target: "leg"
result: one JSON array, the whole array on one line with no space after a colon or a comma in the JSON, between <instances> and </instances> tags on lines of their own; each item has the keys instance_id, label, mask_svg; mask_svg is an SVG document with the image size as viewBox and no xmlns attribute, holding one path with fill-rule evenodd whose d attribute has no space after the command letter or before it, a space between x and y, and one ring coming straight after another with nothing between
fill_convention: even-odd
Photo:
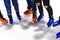
<instances>
[{"instance_id":1,"label":"leg","mask_svg":"<svg viewBox=\"0 0 60 40\"><path fill-rule=\"evenodd\" d=\"M4 2L7 12L9 19L10 24L13 24L13 21L11 13L11 7L10 0L4 0Z\"/></svg>"},{"instance_id":2,"label":"leg","mask_svg":"<svg viewBox=\"0 0 60 40\"><path fill-rule=\"evenodd\" d=\"M47 24L49 28L53 23L54 22L53 13L52 7L50 5L50 0L43 0L44 6L47 10L49 15L49 22Z\"/></svg>"},{"instance_id":3,"label":"leg","mask_svg":"<svg viewBox=\"0 0 60 40\"><path fill-rule=\"evenodd\" d=\"M21 19L21 17L19 13L19 9L17 0L12 0L12 3L16 12L17 17L20 21Z\"/></svg>"},{"instance_id":4,"label":"leg","mask_svg":"<svg viewBox=\"0 0 60 40\"><path fill-rule=\"evenodd\" d=\"M36 9L37 11L36 7L35 0L33 0L31 1L32 7L32 11L33 15L32 20L35 24L37 21L37 14Z\"/></svg>"},{"instance_id":5,"label":"leg","mask_svg":"<svg viewBox=\"0 0 60 40\"><path fill-rule=\"evenodd\" d=\"M38 5L39 12L40 14L37 20L38 20L38 22L42 19L44 15L43 11L42 2L41 0L35 0L36 2L37 7Z\"/></svg>"},{"instance_id":6,"label":"leg","mask_svg":"<svg viewBox=\"0 0 60 40\"><path fill-rule=\"evenodd\" d=\"M4 19L2 14L0 10L0 21L6 24L7 22L8 24L8 22L5 18Z\"/></svg>"},{"instance_id":7,"label":"leg","mask_svg":"<svg viewBox=\"0 0 60 40\"><path fill-rule=\"evenodd\" d=\"M31 5L32 7L31 2L31 0L26 0L27 2L28 7L27 8L28 10L23 13L27 15L28 13L28 15L31 14L32 14Z\"/></svg>"},{"instance_id":8,"label":"leg","mask_svg":"<svg viewBox=\"0 0 60 40\"><path fill-rule=\"evenodd\" d=\"M28 8L29 11L31 8L31 0L26 0L28 5L27 9Z\"/></svg>"}]
</instances>

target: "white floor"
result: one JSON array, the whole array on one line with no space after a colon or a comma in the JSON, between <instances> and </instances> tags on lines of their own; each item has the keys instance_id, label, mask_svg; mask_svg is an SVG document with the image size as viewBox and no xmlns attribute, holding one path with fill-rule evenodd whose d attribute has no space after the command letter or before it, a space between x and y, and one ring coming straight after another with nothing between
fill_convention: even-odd
<instances>
[{"instance_id":1,"label":"white floor","mask_svg":"<svg viewBox=\"0 0 60 40\"><path fill-rule=\"evenodd\" d=\"M15 14L15 12L13 6L12 7L12 13L14 20L14 25L2 25L0 22L0 40L60 40L60 38L58 39L54 38L57 36L55 36L58 31L59 33L60 29L60 26L47 28L47 27L46 23L47 21L48 23L48 14L46 10L45 9L44 7L44 16L45 14L44 19L45 21L43 25L41 24L42 20L39 24L35 25L37 24L34 24L33 25L29 22L31 22L31 15L29 16L24 16L23 13L26 9L27 11L27 5L26 0L18 0L19 4L20 13L22 17L22 21L20 23ZM60 14L60 7L59 3L60 5L60 0L51 0L51 5L53 9L55 21L59 19L57 18L60 16L59 12ZM4 0L0 0L0 8L5 18L8 19L5 7L3 1ZM46 20L46 18L47 18L47 19ZM26 22L26 20L27 20L27 21ZM28 23L29 23L29 24L28 25ZM36 27L35 28L35 26L36 26ZM39 29L38 30L38 28L39 28Z\"/></svg>"}]
</instances>

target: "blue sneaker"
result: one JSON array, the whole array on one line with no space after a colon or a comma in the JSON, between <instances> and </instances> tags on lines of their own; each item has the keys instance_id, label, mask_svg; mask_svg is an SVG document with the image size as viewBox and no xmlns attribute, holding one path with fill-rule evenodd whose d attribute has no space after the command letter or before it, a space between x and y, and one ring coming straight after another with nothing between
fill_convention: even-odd
<instances>
[{"instance_id":1,"label":"blue sneaker","mask_svg":"<svg viewBox=\"0 0 60 40\"><path fill-rule=\"evenodd\" d=\"M19 12L16 13L18 19L21 21L21 15L20 17Z\"/></svg>"},{"instance_id":2,"label":"blue sneaker","mask_svg":"<svg viewBox=\"0 0 60 40\"><path fill-rule=\"evenodd\" d=\"M54 22L53 26L57 26L60 25L60 18L59 16L59 20L55 22Z\"/></svg>"},{"instance_id":3,"label":"blue sneaker","mask_svg":"<svg viewBox=\"0 0 60 40\"><path fill-rule=\"evenodd\" d=\"M60 32L56 34L56 38L60 38Z\"/></svg>"},{"instance_id":4,"label":"blue sneaker","mask_svg":"<svg viewBox=\"0 0 60 40\"><path fill-rule=\"evenodd\" d=\"M19 20L20 22L21 20L21 16L17 16L17 17Z\"/></svg>"},{"instance_id":5,"label":"blue sneaker","mask_svg":"<svg viewBox=\"0 0 60 40\"><path fill-rule=\"evenodd\" d=\"M51 17L48 22L47 24L49 28L54 22L54 18L52 17Z\"/></svg>"},{"instance_id":6,"label":"blue sneaker","mask_svg":"<svg viewBox=\"0 0 60 40\"><path fill-rule=\"evenodd\" d=\"M57 26L60 25L60 21L55 21L57 22L54 22L53 26Z\"/></svg>"},{"instance_id":7,"label":"blue sneaker","mask_svg":"<svg viewBox=\"0 0 60 40\"><path fill-rule=\"evenodd\" d=\"M38 18L37 20L38 22L43 18L44 14L43 11Z\"/></svg>"},{"instance_id":8,"label":"blue sneaker","mask_svg":"<svg viewBox=\"0 0 60 40\"><path fill-rule=\"evenodd\" d=\"M9 20L9 23L12 24L13 24L13 20Z\"/></svg>"}]
</instances>

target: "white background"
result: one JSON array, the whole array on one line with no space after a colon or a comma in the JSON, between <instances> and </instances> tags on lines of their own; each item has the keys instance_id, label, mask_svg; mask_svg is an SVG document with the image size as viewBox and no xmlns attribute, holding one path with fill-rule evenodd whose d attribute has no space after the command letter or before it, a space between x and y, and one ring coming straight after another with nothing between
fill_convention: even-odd
<instances>
[{"instance_id":1,"label":"white background","mask_svg":"<svg viewBox=\"0 0 60 40\"><path fill-rule=\"evenodd\" d=\"M0 25L1 28L0 28L0 40L34 40L34 37L33 36L34 36L34 34L36 34L36 32L34 32L34 31L36 28L32 27L27 30L24 30L21 28L21 25L13 25L13 28L12 29L9 29L7 30L4 28L9 26ZM60 5L59 4L60 4L60 0L50 0L50 3L53 9L53 13L54 13L54 18L56 22L59 19L59 16L60 16ZM26 0L18 0L18 3L19 3L19 10L20 10L20 14L23 15L23 13L24 11L27 10L27 3L26 3ZM3 0L0 0L0 9L3 15L5 18L8 19L8 17L7 17L7 12L6 12L6 9L4 5L4 1ZM48 14L45 8L44 8L44 19L45 21L48 21ZM16 22L18 21L19 22L16 17L16 20L15 20L16 15L15 15L15 12L13 6L12 6L12 15L13 15L14 20ZM45 39L47 40L44 36L42 39L39 40L42 40L43 39L43 40L45 40ZM56 29L56 32L58 28L55 28L54 30ZM55 40L54 38L53 40ZM59 26L56 26L59 27ZM48 34L48 35L50 35ZM17 21L16 20L17 20ZM58 30L59 31L59 30ZM39 32L38 32L39 33ZM49 39L48 39L49 40Z\"/></svg>"}]
</instances>

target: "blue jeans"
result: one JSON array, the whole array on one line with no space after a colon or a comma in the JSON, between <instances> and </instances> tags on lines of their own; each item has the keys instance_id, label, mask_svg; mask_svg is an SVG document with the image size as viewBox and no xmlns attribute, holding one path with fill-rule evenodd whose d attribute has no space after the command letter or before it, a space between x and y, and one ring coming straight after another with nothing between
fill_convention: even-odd
<instances>
[{"instance_id":1,"label":"blue jeans","mask_svg":"<svg viewBox=\"0 0 60 40\"><path fill-rule=\"evenodd\" d=\"M36 7L35 1L33 0L27 0L28 8L29 11L32 7L32 10L37 10Z\"/></svg>"},{"instance_id":2,"label":"blue jeans","mask_svg":"<svg viewBox=\"0 0 60 40\"><path fill-rule=\"evenodd\" d=\"M4 2L8 15L11 15L11 4L10 0L4 0ZM13 5L16 12L19 11L18 4L17 0L11 0Z\"/></svg>"}]
</instances>

